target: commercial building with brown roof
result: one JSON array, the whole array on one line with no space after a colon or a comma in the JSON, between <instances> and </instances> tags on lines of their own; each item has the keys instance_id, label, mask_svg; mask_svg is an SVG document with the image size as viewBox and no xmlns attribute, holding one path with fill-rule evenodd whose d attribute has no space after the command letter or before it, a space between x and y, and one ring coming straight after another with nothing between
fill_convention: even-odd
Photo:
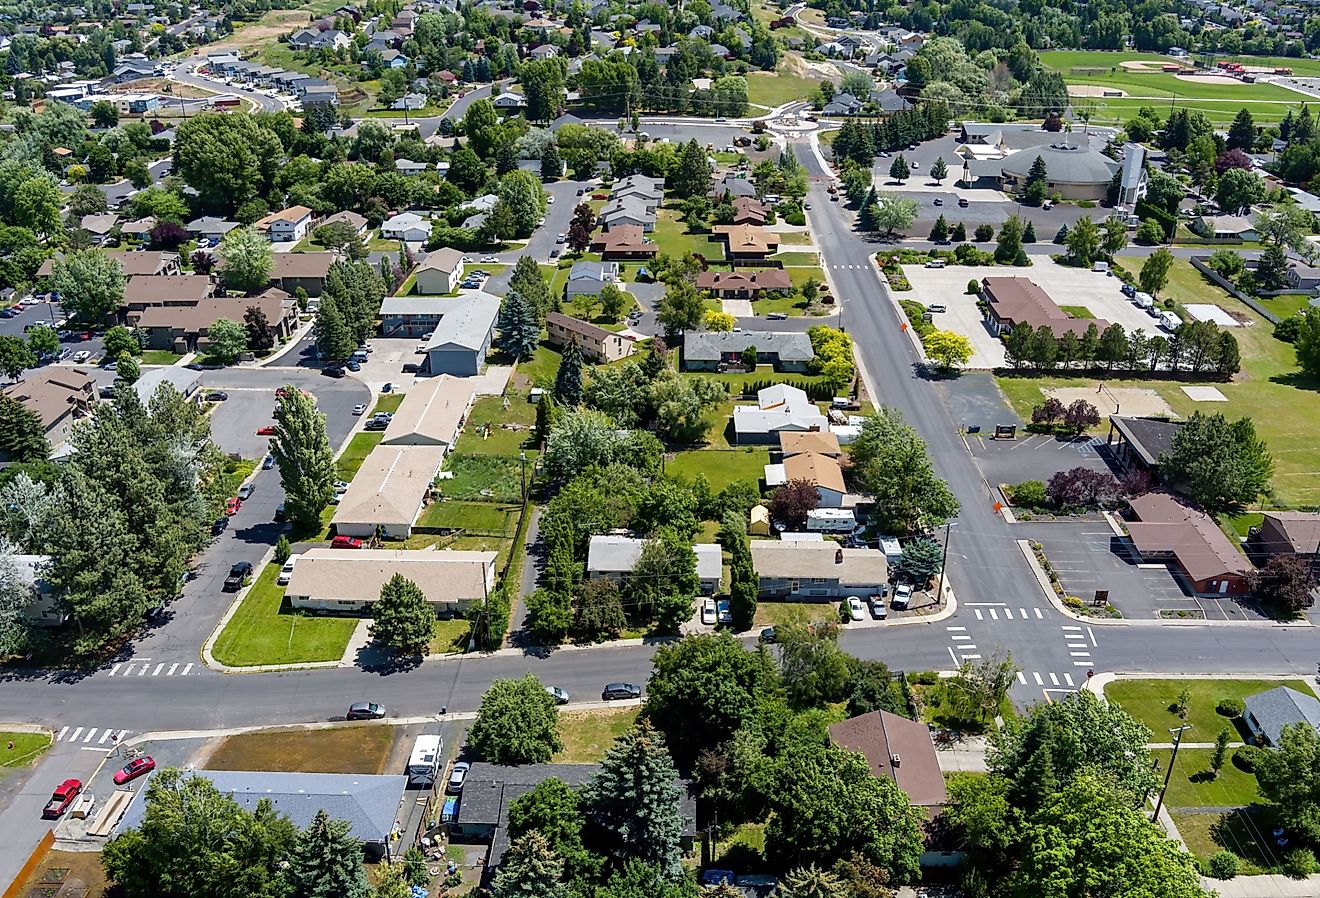
<instances>
[{"instance_id":1,"label":"commercial building with brown roof","mask_svg":"<svg viewBox=\"0 0 1320 898\"><path fill-rule=\"evenodd\" d=\"M758 298L768 291L789 291L792 287L791 277L783 269L767 268L754 271L702 271L697 274L695 284L698 289L711 291L719 299Z\"/></svg>"},{"instance_id":2,"label":"commercial building with brown roof","mask_svg":"<svg viewBox=\"0 0 1320 898\"><path fill-rule=\"evenodd\" d=\"M591 250L600 253L603 259L627 259L650 258L656 255L658 249L656 245L647 241L640 226L632 225L618 225L596 236L592 241Z\"/></svg>"},{"instance_id":3,"label":"commercial building with brown roof","mask_svg":"<svg viewBox=\"0 0 1320 898\"><path fill-rule=\"evenodd\" d=\"M420 380L408 390L384 433L382 445L439 446L447 452L452 450L475 398L471 379L442 375L435 378Z\"/></svg>"},{"instance_id":4,"label":"commercial building with brown roof","mask_svg":"<svg viewBox=\"0 0 1320 898\"><path fill-rule=\"evenodd\" d=\"M764 259L778 251L780 243L778 235L763 228L747 224L717 225L712 230L714 239L724 242L726 257L732 259Z\"/></svg>"},{"instance_id":5,"label":"commercial building with brown roof","mask_svg":"<svg viewBox=\"0 0 1320 898\"><path fill-rule=\"evenodd\" d=\"M750 544L754 568L758 577L758 591L763 597L810 601L856 595L864 598L881 593L881 587L888 582L889 572L885 555L881 550L862 548L843 548L831 541L795 541L753 540Z\"/></svg>"},{"instance_id":6,"label":"commercial building with brown roof","mask_svg":"<svg viewBox=\"0 0 1320 898\"><path fill-rule=\"evenodd\" d=\"M128 278L124 291L124 306L128 313L130 323L134 323L134 314L153 306L176 305L194 305L212 294L214 285L210 278L202 275L136 275Z\"/></svg>"},{"instance_id":7,"label":"commercial building with brown roof","mask_svg":"<svg viewBox=\"0 0 1320 898\"><path fill-rule=\"evenodd\" d=\"M1266 557L1280 554L1298 555L1313 561L1320 557L1320 513L1293 511L1264 512L1262 522L1251 530L1249 544L1253 550Z\"/></svg>"},{"instance_id":8,"label":"commercial building with brown roof","mask_svg":"<svg viewBox=\"0 0 1320 898\"><path fill-rule=\"evenodd\" d=\"M1127 525L1131 543L1145 562L1169 562L1194 593L1210 595L1239 594L1249 592L1248 576L1254 567L1207 514L1182 504L1170 494L1154 492L1129 500L1133 519Z\"/></svg>"},{"instance_id":9,"label":"commercial building with brown roof","mask_svg":"<svg viewBox=\"0 0 1320 898\"><path fill-rule=\"evenodd\" d=\"M443 461L446 450L443 446L417 445L381 445L376 447L367 457L336 508L332 521L336 534L368 539L380 530L388 539L405 539L411 535L413 525L424 504Z\"/></svg>"},{"instance_id":10,"label":"commercial building with brown roof","mask_svg":"<svg viewBox=\"0 0 1320 898\"><path fill-rule=\"evenodd\" d=\"M297 556L286 592L292 607L331 612L370 612L385 585L396 572L416 584L438 613L461 613L471 602L484 600L494 588L496 552L440 550L433 548L417 550L386 550L313 548Z\"/></svg>"},{"instance_id":11,"label":"commercial building with brown roof","mask_svg":"<svg viewBox=\"0 0 1320 898\"><path fill-rule=\"evenodd\" d=\"M287 339L297 327L298 315L296 303L283 291L271 289L255 297L239 298L207 298L189 305L153 305L129 316L133 325L146 333L148 348L178 352L203 351L209 344L208 333L211 326L222 317L243 324L248 309L254 307L261 309L276 338Z\"/></svg>"},{"instance_id":12,"label":"commercial building with brown roof","mask_svg":"<svg viewBox=\"0 0 1320 898\"><path fill-rule=\"evenodd\" d=\"M633 350L635 342L633 338L609 331L579 319L557 312L549 312L546 318L547 337L550 343L564 348L570 343L576 343L586 358L599 363L611 362L627 357Z\"/></svg>"},{"instance_id":13,"label":"commercial building with brown roof","mask_svg":"<svg viewBox=\"0 0 1320 898\"><path fill-rule=\"evenodd\" d=\"M67 366L53 365L31 371L25 379L4 388L4 394L16 400L40 418L46 436L53 452L64 445L74 422L91 413L97 398L95 381L83 371Z\"/></svg>"},{"instance_id":14,"label":"commercial building with brown roof","mask_svg":"<svg viewBox=\"0 0 1320 898\"><path fill-rule=\"evenodd\" d=\"M891 779L906 795L913 806L933 810L943 806L948 797L944 781L929 729L926 725L883 710L878 710L839 722L827 727L828 736L836 746L862 755L866 760L874 777Z\"/></svg>"},{"instance_id":15,"label":"commercial building with brown roof","mask_svg":"<svg viewBox=\"0 0 1320 898\"><path fill-rule=\"evenodd\" d=\"M982 292L987 302L984 318L995 335L1006 333L1020 325L1036 328L1047 325L1057 338L1070 332L1081 338L1092 324L1102 333L1109 325L1107 321L1096 319L1077 319L1062 310L1043 289L1029 279L1020 277L985 277L981 282Z\"/></svg>"},{"instance_id":16,"label":"commercial building with brown roof","mask_svg":"<svg viewBox=\"0 0 1320 898\"><path fill-rule=\"evenodd\" d=\"M309 297L319 297L324 287L325 280L331 266L336 260L335 254L330 252L273 253L270 277L270 283L275 287L293 296L299 288L303 289Z\"/></svg>"}]
</instances>

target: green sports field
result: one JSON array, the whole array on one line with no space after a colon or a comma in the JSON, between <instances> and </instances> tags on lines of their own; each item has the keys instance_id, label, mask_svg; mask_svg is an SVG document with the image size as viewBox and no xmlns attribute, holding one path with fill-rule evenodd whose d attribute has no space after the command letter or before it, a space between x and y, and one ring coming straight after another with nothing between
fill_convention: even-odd
<instances>
[{"instance_id":1,"label":"green sports field","mask_svg":"<svg viewBox=\"0 0 1320 898\"><path fill-rule=\"evenodd\" d=\"M1123 63L1141 61L1155 66L1181 61L1156 54L1100 51L1049 51L1041 54L1041 60L1048 67L1062 73L1069 85L1087 85L1123 92L1125 97L1073 97L1076 111L1092 110L1094 122L1120 122L1133 116L1141 106L1153 106L1165 116L1173 108L1190 108L1202 111L1214 122L1230 122L1241 107L1249 108L1258 122L1275 121L1282 118L1289 108L1295 109L1306 98L1286 88L1264 83L1213 83L1209 80L1190 79L1159 71L1143 71L1124 68ZM1298 74L1309 74L1313 68L1320 74L1320 64L1312 60L1290 60L1240 57L1241 63L1260 66L1287 65ZM1191 60L1181 60L1184 65L1191 66Z\"/></svg>"}]
</instances>

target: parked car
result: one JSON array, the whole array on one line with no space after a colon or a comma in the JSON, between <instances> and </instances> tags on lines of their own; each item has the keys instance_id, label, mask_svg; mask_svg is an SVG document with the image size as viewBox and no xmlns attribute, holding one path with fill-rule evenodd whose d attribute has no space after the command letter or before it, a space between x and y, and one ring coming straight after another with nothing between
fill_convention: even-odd
<instances>
[{"instance_id":1,"label":"parked car","mask_svg":"<svg viewBox=\"0 0 1320 898\"><path fill-rule=\"evenodd\" d=\"M46 819L54 819L63 815L82 790L82 784L80 780L71 777L62 783L53 791L51 798L45 806L41 816Z\"/></svg>"},{"instance_id":2,"label":"parked car","mask_svg":"<svg viewBox=\"0 0 1320 898\"><path fill-rule=\"evenodd\" d=\"M251 576L253 571L253 563L246 561L240 561L233 565L223 584L223 590L227 592L236 592L240 590Z\"/></svg>"},{"instance_id":3,"label":"parked car","mask_svg":"<svg viewBox=\"0 0 1320 898\"><path fill-rule=\"evenodd\" d=\"M382 386L381 391L382 394L388 394L393 392L393 383L387 382Z\"/></svg>"},{"instance_id":4,"label":"parked car","mask_svg":"<svg viewBox=\"0 0 1320 898\"><path fill-rule=\"evenodd\" d=\"M272 436L276 434L276 429L274 425L264 425L256 430L256 435L261 436Z\"/></svg>"},{"instance_id":5,"label":"parked car","mask_svg":"<svg viewBox=\"0 0 1320 898\"><path fill-rule=\"evenodd\" d=\"M636 685L627 683L617 682L608 684L602 690L602 699L607 701L611 700L630 699L640 698L641 694L641 688Z\"/></svg>"},{"instance_id":6,"label":"parked car","mask_svg":"<svg viewBox=\"0 0 1320 898\"><path fill-rule=\"evenodd\" d=\"M860 598L856 596L849 596L846 600L848 614L850 619L855 622L864 620L864 607Z\"/></svg>"},{"instance_id":7,"label":"parked car","mask_svg":"<svg viewBox=\"0 0 1320 898\"><path fill-rule=\"evenodd\" d=\"M872 596L869 601L870 609L873 618L882 620L887 618L887 610L883 596Z\"/></svg>"},{"instance_id":8,"label":"parked car","mask_svg":"<svg viewBox=\"0 0 1320 898\"><path fill-rule=\"evenodd\" d=\"M903 610L908 608L913 594L913 585L909 583L901 583L895 588L893 597L891 601L891 606L896 610Z\"/></svg>"},{"instance_id":9,"label":"parked car","mask_svg":"<svg viewBox=\"0 0 1320 898\"><path fill-rule=\"evenodd\" d=\"M151 756L142 756L132 760L114 774L113 781L116 786L123 785L156 769L156 763Z\"/></svg>"},{"instance_id":10,"label":"parked car","mask_svg":"<svg viewBox=\"0 0 1320 898\"><path fill-rule=\"evenodd\" d=\"M212 536L219 536L227 529L229 522L229 517L221 517L214 521L211 530Z\"/></svg>"},{"instance_id":11,"label":"parked car","mask_svg":"<svg viewBox=\"0 0 1320 898\"><path fill-rule=\"evenodd\" d=\"M340 549L358 549L362 548L363 544L362 540L358 538L340 535L334 537L331 543L331 548Z\"/></svg>"},{"instance_id":12,"label":"parked car","mask_svg":"<svg viewBox=\"0 0 1320 898\"><path fill-rule=\"evenodd\" d=\"M714 601L708 597L701 600L701 624L709 626L714 626L717 621L716 609Z\"/></svg>"},{"instance_id":13,"label":"parked car","mask_svg":"<svg viewBox=\"0 0 1320 898\"><path fill-rule=\"evenodd\" d=\"M345 362L345 368L350 371L356 372L361 370L361 364L357 358L351 358Z\"/></svg>"},{"instance_id":14,"label":"parked car","mask_svg":"<svg viewBox=\"0 0 1320 898\"><path fill-rule=\"evenodd\" d=\"M496 256L488 255L481 258L481 264L498 264L499 260Z\"/></svg>"},{"instance_id":15,"label":"parked car","mask_svg":"<svg viewBox=\"0 0 1320 898\"><path fill-rule=\"evenodd\" d=\"M346 714L346 720L357 720L380 719L386 717L386 707L374 702L360 702L351 704Z\"/></svg>"},{"instance_id":16,"label":"parked car","mask_svg":"<svg viewBox=\"0 0 1320 898\"><path fill-rule=\"evenodd\" d=\"M73 361L79 364L85 362L90 356L90 352L83 350L75 353L73 357Z\"/></svg>"},{"instance_id":17,"label":"parked car","mask_svg":"<svg viewBox=\"0 0 1320 898\"><path fill-rule=\"evenodd\" d=\"M773 312L766 315L768 320L786 320L788 316L786 313L780 312Z\"/></svg>"},{"instance_id":18,"label":"parked car","mask_svg":"<svg viewBox=\"0 0 1320 898\"><path fill-rule=\"evenodd\" d=\"M263 459L262 466L262 470L269 470L275 467L275 458L273 454L267 453Z\"/></svg>"},{"instance_id":19,"label":"parked car","mask_svg":"<svg viewBox=\"0 0 1320 898\"><path fill-rule=\"evenodd\" d=\"M284 522L286 519L286 505L284 501L278 503L275 509L273 518L275 522Z\"/></svg>"},{"instance_id":20,"label":"parked car","mask_svg":"<svg viewBox=\"0 0 1320 898\"><path fill-rule=\"evenodd\" d=\"M366 404L357 404L353 407L352 414L355 416L359 416L365 413L366 409Z\"/></svg>"},{"instance_id":21,"label":"parked car","mask_svg":"<svg viewBox=\"0 0 1320 898\"><path fill-rule=\"evenodd\" d=\"M1121 287L1121 293L1125 296L1131 298L1135 296L1137 292L1135 285L1124 283Z\"/></svg>"},{"instance_id":22,"label":"parked car","mask_svg":"<svg viewBox=\"0 0 1320 898\"><path fill-rule=\"evenodd\" d=\"M459 761L454 763L449 777L447 782L446 789L449 793L457 794L462 792L465 780L470 770L470 763L463 761Z\"/></svg>"},{"instance_id":23,"label":"parked car","mask_svg":"<svg viewBox=\"0 0 1320 898\"><path fill-rule=\"evenodd\" d=\"M296 556L290 558L285 561L280 570L277 577L277 585L287 585L290 580L296 564Z\"/></svg>"},{"instance_id":24,"label":"parked car","mask_svg":"<svg viewBox=\"0 0 1320 898\"><path fill-rule=\"evenodd\" d=\"M402 373L419 373L421 369L420 365L416 363L405 363L401 368Z\"/></svg>"},{"instance_id":25,"label":"parked car","mask_svg":"<svg viewBox=\"0 0 1320 898\"><path fill-rule=\"evenodd\" d=\"M336 365L328 365L322 368L321 373L322 375L334 378L342 378L346 376L346 372L343 367Z\"/></svg>"},{"instance_id":26,"label":"parked car","mask_svg":"<svg viewBox=\"0 0 1320 898\"><path fill-rule=\"evenodd\" d=\"M216 390L214 391L210 391L206 396L207 401L216 402L226 401L228 398L228 392Z\"/></svg>"},{"instance_id":27,"label":"parked car","mask_svg":"<svg viewBox=\"0 0 1320 898\"><path fill-rule=\"evenodd\" d=\"M942 198L936 197L933 201L934 206L943 206L944 202Z\"/></svg>"},{"instance_id":28,"label":"parked car","mask_svg":"<svg viewBox=\"0 0 1320 898\"><path fill-rule=\"evenodd\" d=\"M570 700L570 694L561 687L551 685L545 687L546 691L555 701L556 705L562 705L567 704Z\"/></svg>"},{"instance_id":29,"label":"parked car","mask_svg":"<svg viewBox=\"0 0 1320 898\"><path fill-rule=\"evenodd\" d=\"M732 623L732 616L730 602L722 599L716 603L717 611L717 618L720 624L728 625Z\"/></svg>"},{"instance_id":30,"label":"parked car","mask_svg":"<svg viewBox=\"0 0 1320 898\"><path fill-rule=\"evenodd\" d=\"M389 421L385 419L379 419L373 418L366 422L363 429L366 431L385 431L388 427Z\"/></svg>"},{"instance_id":31,"label":"parked car","mask_svg":"<svg viewBox=\"0 0 1320 898\"><path fill-rule=\"evenodd\" d=\"M701 872L700 879L700 883L704 886L734 885L736 877L732 870L711 868Z\"/></svg>"},{"instance_id":32,"label":"parked car","mask_svg":"<svg viewBox=\"0 0 1320 898\"><path fill-rule=\"evenodd\" d=\"M253 482L249 482L243 484L239 489L236 497L243 501L245 501L249 499L255 490L255 486Z\"/></svg>"},{"instance_id":33,"label":"parked car","mask_svg":"<svg viewBox=\"0 0 1320 898\"><path fill-rule=\"evenodd\" d=\"M967 208L970 204L967 198L961 196L958 201L959 207L963 208Z\"/></svg>"},{"instance_id":34,"label":"parked car","mask_svg":"<svg viewBox=\"0 0 1320 898\"><path fill-rule=\"evenodd\" d=\"M760 642L768 644L775 644L777 641L777 635L774 627L768 627L761 630L758 637Z\"/></svg>"},{"instance_id":35,"label":"parked car","mask_svg":"<svg viewBox=\"0 0 1320 898\"><path fill-rule=\"evenodd\" d=\"M241 508L242 502L237 496L226 499L225 509L225 513L227 516L231 516L237 513Z\"/></svg>"}]
</instances>

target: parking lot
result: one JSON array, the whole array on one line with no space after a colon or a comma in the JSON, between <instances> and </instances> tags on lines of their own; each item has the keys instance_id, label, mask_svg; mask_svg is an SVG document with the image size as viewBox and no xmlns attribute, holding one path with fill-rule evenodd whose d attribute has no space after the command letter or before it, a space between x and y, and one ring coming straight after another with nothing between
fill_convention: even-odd
<instances>
[{"instance_id":1,"label":"parking lot","mask_svg":"<svg viewBox=\"0 0 1320 898\"><path fill-rule=\"evenodd\" d=\"M992 485L1013 484L1026 480L1048 481L1053 474L1079 467L1106 472L1110 470L1103 456L1105 441L1099 437L1061 437L1044 434L1021 434L1015 439L993 439L993 429L983 428L981 433L968 435L966 442L984 478Z\"/></svg>"},{"instance_id":2,"label":"parking lot","mask_svg":"<svg viewBox=\"0 0 1320 898\"><path fill-rule=\"evenodd\" d=\"M966 293L969 281L990 277L1022 277L1037 283L1059 306L1082 306L1094 318L1110 323L1120 323L1129 333L1141 327L1149 334L1157 331L1156 319L1130 302L1120 291L1121 281L1102 273L1060 265L1039 258L1030 268L950 265L942 268L927 268L922 265L903 266L903 272L912 285L912 291L899 294L899 298L917 300L926 305L943 304L947 311L934 313L934 325L968 335L973 345L973 354L967 368L986 369L1005 366L1005 354L1002 341L992 335L977 306L978 296Z\"/></svg>"}]
</instances>

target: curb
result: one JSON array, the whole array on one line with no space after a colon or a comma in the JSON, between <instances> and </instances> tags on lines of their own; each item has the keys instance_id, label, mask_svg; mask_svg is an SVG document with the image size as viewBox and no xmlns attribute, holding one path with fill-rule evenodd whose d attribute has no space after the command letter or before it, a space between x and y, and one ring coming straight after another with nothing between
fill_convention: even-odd
<instances>
[{"instance_id":1,"label":"curb","mask_svg":"<svg viewBox=\"0 0 1320 898\"><path fill-rule=\"evenodd\" d=\"M899 301L895 296L895 292L891 289L887 279L881 270L876 258L876 253L869 253L868 261L883 287L883 291L897 314L901 322L907 325L905 332L913 346L921 362L926 365L929 360L923 345L912 323L908 318Z\"/></svg>"}]
</instances>

